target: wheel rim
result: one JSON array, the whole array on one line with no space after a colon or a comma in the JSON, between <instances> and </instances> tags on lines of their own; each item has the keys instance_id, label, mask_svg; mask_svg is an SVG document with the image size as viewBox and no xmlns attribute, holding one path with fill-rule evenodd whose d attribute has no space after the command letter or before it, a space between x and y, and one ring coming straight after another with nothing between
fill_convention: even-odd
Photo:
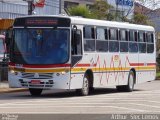
<instances>
[{"instance_id":1,"label":"wheel rim","mask_svg":"<svg viewBox=\"0 0 160 120\"><path fill-rule=\"evenodd\" d=\"M83 86L83 92L86 94L88 94L89 87L88 84L89 86L88 80L85 76Z\"/></svg>"},{"instance_id":2,"label":"wheel rim","mask_svg":"<svg viewBox=\"0 0 160 120\"><path fill-rule=\"evenodd\" d=\"M130 89L133 89L134 81L134 77L132 73L129 78L129 85Z\"/></svg>"}]
</instances>

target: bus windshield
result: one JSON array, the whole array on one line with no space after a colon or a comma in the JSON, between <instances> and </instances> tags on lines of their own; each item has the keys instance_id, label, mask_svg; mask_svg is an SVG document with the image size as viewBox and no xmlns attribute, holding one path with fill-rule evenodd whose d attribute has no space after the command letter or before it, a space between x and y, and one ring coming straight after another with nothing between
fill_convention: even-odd
<instances>
[{"instance_id":1,"label":"bus windshield","mask_svg":"<svg viewBox=\"0 0 160 120\"><path fill-rule=\"evenodd\" d=\"M0 52L2 55L5 51L4 47L3 40L4 39L0 38Z\"/></svg>"},{"instance_id":2,"label":"bus windshield","mask_svg":"<svg viewBox=\"0 0 160 120\"><path fill-rule=\"evenodd\" d=\"M57 29L49 28L43 28L21 29L15 28L14 31L13 47L13 51L11 54L11 61L20 64L60 64L65 63L68 61L69 57L69 46L70 30L66 28L55 28Z\"/></svg>"}]
</instances>

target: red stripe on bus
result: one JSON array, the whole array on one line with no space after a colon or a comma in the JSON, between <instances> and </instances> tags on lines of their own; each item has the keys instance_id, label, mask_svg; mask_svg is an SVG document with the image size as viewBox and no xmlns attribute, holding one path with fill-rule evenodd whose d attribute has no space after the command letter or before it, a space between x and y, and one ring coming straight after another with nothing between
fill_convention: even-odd
<instances>
[{"instance_id":1,"label":"red stripe on bus","mask_svg":"<svg viewBox=\"0 0 160 120\"><path fill-rule=\"evenodd\" d=\"M93 67L94 66L95 68L96 64L91 65L93 64L77 64L76 67L88 67L92 66Z\"/></svg>"},{"instance_id":2,"label":"red stripe on bus","mask_svg":"<svg viewBox=\"0 0 160 120\"><path fill-rule=\"evenodd\" d=\"M130 66L144 66L144 63L130 63Z\"/></svg>"},{"instance_id":3,"label":"red stripe on bus","mask_svg":"<svg viewBox=\"0 0 160 120\"><path fill-rule=\"evenodd\" d=\"M130 63L130 66L145 66L145 63ZM146 63L147 66L152 66L156 65L156 63Z\"/></svg>"},{"instance_id":4,"label":"red stripe on bus","mask_svg":"<svg viewBox=\"0 0 160 120\"><path fill-rule=\"evenodd\" d=\"M45 65L30 65L22 64L22 67L31 68L47 68L60 67L70 67L72 65L68 64L59 64ZM17 66L16 65L15 63L11 63L10 61L9 65L13 66ZM17 65L18 65L18 64L17 63ZM21 65L21 64L20 63L20 65Z\"/></svg>"},{"instance_id":5,"label":"red stripe on bus","mask_svg":"<svg viewBox=\"0 0 160 120\"><path fill-rule=\"evenodd\" d=\"M147 63L148 66L152 66L156 65L156 63Z\"/></svg>"}]
</instances>

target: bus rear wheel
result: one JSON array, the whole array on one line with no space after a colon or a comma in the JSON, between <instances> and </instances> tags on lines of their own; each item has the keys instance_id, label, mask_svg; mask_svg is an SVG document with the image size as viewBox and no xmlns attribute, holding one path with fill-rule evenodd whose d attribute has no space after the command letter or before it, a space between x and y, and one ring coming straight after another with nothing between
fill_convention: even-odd
<instances>
[{"instance_id":1,"label":"bus rear wheel","mask_svg":"<svg viewBox=\"0 0 160 120\"><path fill-rule=\"evenodd\" d=\"M89 94L89 89L90 91L89 86L90 88L89 81L89 77L86 75L85 75L83 80L83 84L82 89L77 89L76 91L79 95L86 96Z\"/></svg>"},{"instance_id":2,"label":"bus rear wheel","mask_svg":"<svg viewBox=\"0 0 160 120\"><path fill-rule=\"evenodd\" d=\"M126 85L120 86L116 86L116 87L118 91L131 92L133 91L135 82L135 76L133 71L130 71L129 73L128 80L128 84Z\"/></svg>"},{"instance_id":3,"label":"bus rear wheel","mask_svg":"<svg viewBox=\"0 0 160 120\"><path fill-rule=\"evenodd\" d=\"M42 92L42 89L29 88L29 91L32 96L40 96Z\"/></svg>"}]
</instances>

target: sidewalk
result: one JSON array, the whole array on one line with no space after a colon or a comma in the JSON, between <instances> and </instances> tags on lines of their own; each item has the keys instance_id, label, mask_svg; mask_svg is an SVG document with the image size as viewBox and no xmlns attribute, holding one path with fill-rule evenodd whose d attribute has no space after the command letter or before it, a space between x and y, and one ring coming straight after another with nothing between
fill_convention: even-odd
<instances>
[{"instance_id":1,"label":"sidewalk","mask_svg":"<svg viewBox=\"0 0 160 120\"><path fill-rule=\"evenodd\" d=\"M19 92L26 91L28 89L20 88L9 88L9 84L6 82L0 82L0 93L4 93L15 92Z\"/></svg>"}]
</instances>

